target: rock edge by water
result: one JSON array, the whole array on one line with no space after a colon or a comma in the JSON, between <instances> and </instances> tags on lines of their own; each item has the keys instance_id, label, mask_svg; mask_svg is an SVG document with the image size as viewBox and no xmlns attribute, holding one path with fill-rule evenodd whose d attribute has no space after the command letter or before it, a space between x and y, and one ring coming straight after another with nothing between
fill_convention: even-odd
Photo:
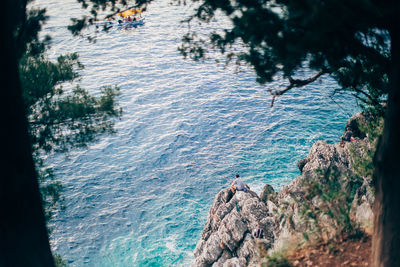
<instances>
[{"instance_id":1,"label":"rock edge by water","mask_svg":"<svg viewBox=\"0 0 400 267\"><path fill-rule=\"evenodd\" d=\"M275 192L270 185L265 185L260 196L251 190L232 193L230 188L225 188L218 193L210 210L201 238L194 251L195 260L191 267L199 267L260 266L263 260L262 254L289 248L311 239L327 241L334 238L341 232L356 228L370 234L372 230L372 205L374 198L371 182L372 178L368 176L362 177L354 171L355 157L362 157L371 146L366 135L359 126L365 124L365 119L360 113L350 119L346 125L352 127L356 142L346 143L343 147L339 144L330 145L323 141L317 141L312 147L307 157L299 162L298 166L302 174L285 187L279 192ZM263 229L264 238L254 238L254 231L259 228Z\"/></svg>"}]
</instances>

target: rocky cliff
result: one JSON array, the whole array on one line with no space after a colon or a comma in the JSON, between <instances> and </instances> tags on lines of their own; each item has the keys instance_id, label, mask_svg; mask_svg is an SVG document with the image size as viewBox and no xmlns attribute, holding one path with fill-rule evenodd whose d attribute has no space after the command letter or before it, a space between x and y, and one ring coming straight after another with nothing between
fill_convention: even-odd
<instances>
[{"instance_id":1,"label":"rocky cliff","mask_svg":"<svg viewBox=\"0 0 400 267\"><path fill-rule=\"evenodd\" d=\"M331 145L323 141L316 142L312 147L307 157L299 162L298 166L302 174L285 187L281 191L276 193L270 185L265 186L260 196L250 190L246 192L238 191L233 194L229 188L224 189L217 194L208 216L201 238L194 251L195 260L192 266L224 266L259 266L264 259L263 255L315 240L321 240L327 242L342 233L358 231L371 232L373 194L370 175L358 172L355 167L364 159L372 148L367 135L359 125L365 125L365 119L360 113L349 120L346 126L352 126L355 141L347 143L343 146L339 144ZM253 233L258 229L263 229L263 238L256 238Z\"/></svg>"}]
</instances>

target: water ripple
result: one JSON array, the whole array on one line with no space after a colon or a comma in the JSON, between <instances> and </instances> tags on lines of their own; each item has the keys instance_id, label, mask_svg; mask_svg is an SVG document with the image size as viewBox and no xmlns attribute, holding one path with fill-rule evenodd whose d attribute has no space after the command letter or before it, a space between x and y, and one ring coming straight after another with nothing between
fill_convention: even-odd
<instances>
[{"instance_id":1,"label":"water ripple","mask_svg":"<svg viewBox=\"0 0 400 267\"><path fill-rule=\"evenodd\" d=\"M124 110L122 119L115 124L117 134L105 137L85 150L73 151L69 156L55 155L47 160L55 167L56 174L65 186L66 210L58 213L50 225L54 229L51 240L53 249L64 257L71 266L188 266L193 257L192 252L200 235L215 194L230 183L224 178L238 172L253 189L259 192L265 182L278 189L299 174L295 163L305 156L313 143L321 139L336 143L350 112L355 112L353 100L345 95L335 98L345 111L330 100L329 95L337 86L333 80L323 78L321 84L311 85L304 89L291 91L277 99L273 108L269 108L270 100L265 87L256 84L254 73L248 68L237 74L230 67L225 68L212 62L197 63L182 59L176 49L184 29L178 22L189 12L184 9L178 12L164 0L157 1L148 8L145 26L127 30L112 30L108 33L97 33L97 43L91 44L84 39L72 38L66 28L70 16L78 17L85 13L74 0L40 1L33 4L47 7L51 18L44 30L53 36L53 46L48 56L55 58L61 53L78 52L86 67L83 73L82 86L97 94L101 86L117 84L121 89L119 100ZM279 88L286 84L278 81L267 86ZM309 75L308 70L298 75Z\"/></svg>"}]
</instances>

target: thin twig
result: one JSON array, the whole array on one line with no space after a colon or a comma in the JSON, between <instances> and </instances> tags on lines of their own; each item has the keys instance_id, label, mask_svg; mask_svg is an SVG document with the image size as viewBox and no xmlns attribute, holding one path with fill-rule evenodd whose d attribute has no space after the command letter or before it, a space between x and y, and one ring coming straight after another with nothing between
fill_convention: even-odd
<instances>
[{"instance_id":1,"label":"thin twig","mask_svg":"<svg viewBox=\"0 0 400 267\"><path fill-rule=\"evenodd\" d=\"M272 108L276 97L282 95L288 91L294 88L297 88L302 87L311 83L315 81L320 77L325 74L330 73L326 70L321 70L313 76L309 78L305 79L294 79L291 77L288 78L289 82L289 84L285 89L274 91L272 89L268 89L268 91L272 96L271 105L270 105Z\"/></svg>"}]
</instances>

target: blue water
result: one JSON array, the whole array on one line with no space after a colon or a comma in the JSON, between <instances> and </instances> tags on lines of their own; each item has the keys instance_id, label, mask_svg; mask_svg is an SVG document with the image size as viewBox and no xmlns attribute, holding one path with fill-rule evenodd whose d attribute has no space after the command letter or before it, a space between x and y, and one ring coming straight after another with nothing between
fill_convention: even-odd
<instances>
[{"instance_id":1,"label":"blue water","mask_svg":"<svg viewBox=\"0 0 400 267\"><path fill-rule=\"evenodd\" d=\"M215 194L230 183L224 178L237 172L258 193L266 182L278 189L300 174L295 163L306 156L313 143L321 139L331 143L337 142L348 117L357 110L353 99L345 95L333 97L340 107L328 96L338 87L329 77L302 89L292 90L276 101L274 107L270 108L270 98L267 92L267 87L278 88L283 85L279 81L265 86L257 85L253 71L245 67L237 74L233 66L225 68L211 60L199 63L184 59L176 50L185 27L178 22L190 13L190 7L173 7L166 1L157 1L148 7L145 26L127 30L113 30L108 33L97 33L97 43L88 43L84 38L72 38L66 29L70 16L79 16L82 12L74 0L40 1L33 5L48 7L50 19L44 30L55 40L49 56L53 58L62 53L77 51L86 67L82 72L82 86L96 94L101 86L117 84L122 90L118 99L124 111L122 118L115 125L117 133L111 136L105 136L85 150L74 150L67 156L54 154L47 160L65 187L66 211L58 213L51 223L53 230L51 241L53 250L67 260L71 266L188 266L193 258L192 252L200 235ZM199 33L227 25L219 21L210 26L198 26ZM306 71L299 76L306 76L311 74ZM93 29L86 32L93 34Z\"/></svg>"}]
</instances>

